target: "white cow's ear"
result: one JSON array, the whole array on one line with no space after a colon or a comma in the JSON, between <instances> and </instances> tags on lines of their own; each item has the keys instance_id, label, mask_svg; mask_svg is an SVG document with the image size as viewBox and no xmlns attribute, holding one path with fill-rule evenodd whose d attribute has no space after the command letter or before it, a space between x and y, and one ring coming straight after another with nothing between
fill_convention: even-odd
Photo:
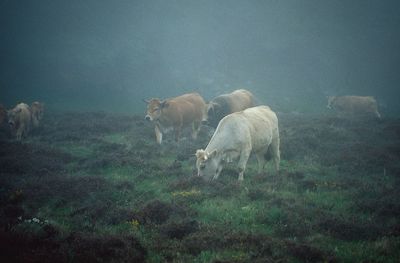
<instances>
[{"instance_id":1,"label":"white cow's ear","mask_svg":"<svg viewBox=\"0 0 400 263\"><path fill-rule=\"evenodd\" d=\"M148 104L150 101L151 100L142 99L143 101L144 102Z\"/></svg>"},{"instance_id":2,"label":"white cow's ear","mask_svg":"<svg viewBox=\"0 0 400 263\"><path fill-rule=\"evenodd\" d=\"M195 155L198 159L203 157L205 154L204 150L202 149L198 149L195 154Z\"/></svg>"}]
</instances>

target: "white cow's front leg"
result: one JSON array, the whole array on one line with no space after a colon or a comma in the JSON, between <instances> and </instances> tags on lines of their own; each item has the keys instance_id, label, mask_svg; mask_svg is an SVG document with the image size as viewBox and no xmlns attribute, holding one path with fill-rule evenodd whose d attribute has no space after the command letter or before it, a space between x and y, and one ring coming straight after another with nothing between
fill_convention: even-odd
<instances>
[{"instance_id":1,"label":"white cow's front leg","mask_svg":"<svg viewBox=\"0 0 400 263\"><path fill-rule=\"evenodd\" d=\"M244 177L243 177L247 162L249 158L251 151L251 147L249 150L249 148L241 151L240 156L238 163L238 167L239 175L238 179L239 181L243 181Z\"/></svg>"},{"instance_id":2,"label":"white cow's front leg","mask_svg":"<svg viewBox=\"0 0 400 263\"><path fill-rule=\"evenodd\" d=\"M223 168L221 165L220 167L218 167L214 176L213 179L214 180L218 179L219 176Z\"/></svg>"},{"instance_id":3,"label":"white cow's front leg","mask_svg":"<svg viewBox=\"0 0 400 263\"><path fill-rule=\"evenodd\" d=\"M162 132L161 132L159 127L158 126L157 124L155 127L155 132L157 143L160 144L162 143Z\"/></svg>"}]
</instances>

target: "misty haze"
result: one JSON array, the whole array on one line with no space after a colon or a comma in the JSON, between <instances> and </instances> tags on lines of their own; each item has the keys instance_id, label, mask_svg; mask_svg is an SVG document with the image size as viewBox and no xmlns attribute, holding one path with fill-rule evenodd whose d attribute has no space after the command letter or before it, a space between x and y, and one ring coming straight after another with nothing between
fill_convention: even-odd
<instances>
[{"instance_id":1,"label":"misty haze","mask_svg":"<svg viewBox=\"0 0 400 263\"><path fill-rule=\"evenodd\" d=\"M0 260L7 262L398 262L400 258L400 93L400 2L392 0L300 0L113 0L0 0Z\"/></svg>"}]
</instances>

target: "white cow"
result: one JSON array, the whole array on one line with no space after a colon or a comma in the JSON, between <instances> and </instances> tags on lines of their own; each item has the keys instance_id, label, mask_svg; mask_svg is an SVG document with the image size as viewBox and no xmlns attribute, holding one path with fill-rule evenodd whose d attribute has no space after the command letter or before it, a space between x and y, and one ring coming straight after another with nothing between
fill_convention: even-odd
<instances>
[{"instance_id":1,"label":"white cow","mask_svg":"<svg viewBox=\"0 0 400 263\"><path fill-rule=\"evenodd\" d=\"M197 150L196 154L197 160L196 164L199 176L205 176L209 178L217 179L226 162L230 162L238 158L237 164L239 173L238 181L242 181L247 162L252 151L255 153L258 161L258 172L261 173L267 160L272 159L277 173L279 172L280 152L279 148L280 142L277 115L267 106L257 106L238 112L233 113L228 115L221 120L205 150Z\"/></svg>"}]
</instances>

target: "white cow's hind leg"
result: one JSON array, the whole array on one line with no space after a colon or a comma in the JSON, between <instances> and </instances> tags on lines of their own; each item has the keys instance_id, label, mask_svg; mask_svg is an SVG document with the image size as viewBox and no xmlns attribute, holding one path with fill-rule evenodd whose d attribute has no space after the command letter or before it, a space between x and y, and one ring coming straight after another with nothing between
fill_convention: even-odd
<instances>
[{"instance_id":1,"label":"white cow's hind leg","mask_svg":"<svg viewBox=\"0 0 400 263\"><path fill-rule=\"evenodd\" d=\"M280 143L280 139L278 138L274 140L273 141L270 146L270 152L273 159L274 164L276 173L278 174L279 173L280 157L280 151L279 147Z\"/></svg>"},{"instance_id":2,"label":"white cow's hind leg","mask_svg":"<svg viewBox=\"0 0 400 263\"><path fill-rule=\"evenodd\" d=\"M261 174L264 168L266 161L265 156L264 158L265 152L260 152L256 154L256 156L258 163L258 173Z\"/></svg>"}]
</instances>

